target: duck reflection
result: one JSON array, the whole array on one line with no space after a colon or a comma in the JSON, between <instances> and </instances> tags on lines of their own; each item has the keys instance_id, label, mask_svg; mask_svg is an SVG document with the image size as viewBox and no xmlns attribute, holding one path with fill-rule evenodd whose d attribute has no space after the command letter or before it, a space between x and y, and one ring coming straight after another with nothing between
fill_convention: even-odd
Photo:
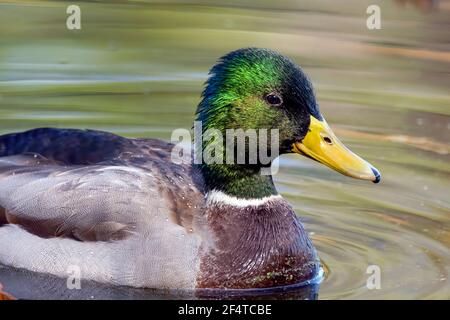
<instances>
[{"instance_id":1,"label":"duck reflection","mask_svg":"<svg viewBox=\"0 0 450 320\"><path fill-rule=\"evenodd\" d=\"M129 300L133 299L142 300L170 300L201 299L244 300L248 299L255 300L261 299L268 300L277 300L281 299L296 300L318 300L319 284L313 284L297 287L290 287L274 289L231 291L185 291L153 289L140 289L129 287L124 287L110 286L90 281L81 281L81 289L68 289L67 283L67 279L60 278L50 275L34 273L29 271L10 268L0 266L0 281L9 294L3 296L10 298L13 296L19 299L60 300L70 299L83 300L108 300L112 299Z\"/></svg>"}]
</instances>

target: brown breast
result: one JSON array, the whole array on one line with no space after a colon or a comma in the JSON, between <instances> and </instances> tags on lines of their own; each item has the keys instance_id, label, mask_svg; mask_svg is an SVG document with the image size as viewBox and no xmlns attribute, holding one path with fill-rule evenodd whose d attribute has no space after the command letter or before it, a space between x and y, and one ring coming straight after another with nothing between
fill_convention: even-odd
<instances>
[{"instance_id":1,"label":"brown breast","mask_svg":"<svg viewBox=\"0 0 450 320\"><path fill-rule=\"evenodd\" d=\"M197 288L230 288L239 289L281 286L299 283L312 279L318 272L320 267L316 252L309 238L297 216L287 202L281 198L256 207L235 207L228 205L215 205L209 208L205 215L207 230L210 234L210 242L204 241L201 248L200 267L197 283Z\"/></svg>"}]
</instances>

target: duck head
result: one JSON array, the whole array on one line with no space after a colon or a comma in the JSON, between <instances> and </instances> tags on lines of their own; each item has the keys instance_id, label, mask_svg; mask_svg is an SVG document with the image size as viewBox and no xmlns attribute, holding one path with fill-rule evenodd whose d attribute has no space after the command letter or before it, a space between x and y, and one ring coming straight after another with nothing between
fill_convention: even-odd
<instances>
[{"instance_id":1,"label":"duck head","mask_svg":"<svg viewBox=\"0 0 450 320\"><path fill-rule=\"evenodd\" d=\"M202 100L197 109L197 121L201 121L203 132L211 128L217 129L225 135L226 129L278 130L277 154L296 153L315 160L343 174L354 178L372 181L376 183L380 181L380 174L372 165L346 148L333 132L320 112L311 83L301 68L283 55L266 49L248 48L234 51L226 55L211 69ZM263 166L259 161L252 165L203 165L204 173L214 179L216 184L228 184L228 175L238 180ZM207 148L211 141L203 142L203 148ZM269 144L266 149L273 151ZM249 181L240 181L241 185ZM246 153L250 150L247 145Z\"/></svg>"}]
</instances>

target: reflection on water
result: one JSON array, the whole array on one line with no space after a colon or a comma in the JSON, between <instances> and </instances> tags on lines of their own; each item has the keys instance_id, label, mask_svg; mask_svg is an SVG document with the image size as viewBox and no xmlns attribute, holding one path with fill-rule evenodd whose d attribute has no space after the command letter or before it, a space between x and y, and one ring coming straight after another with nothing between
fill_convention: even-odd
<instances>
[{"instance_id":1,"label":"reflection on water","mask_svg":"<svg viewBox=\"0 0 450 320\"><path fill-rule=\"evenodd\" d=\"M291 299L312 300L317 299L320 285L316 284L286 288L247 290L207 290L195 291L165 290L145 289L114 286L110 286L89 281L82 281L82 290L70 289L67 288L67 279L63 279L48 275L34 273L24 270L17 270L0 266L0 276L5 286L15 293L15 296L24 299L74 299L81 300L104 299L159 299L163 300L170 299L234 299L262 299L266 300L277 299Z\"/></svg>"},{"instance_id":2,"label":"reflection on water","mask_svg":"<svg viewBox=\"0 0 450 320\"><path fill-rule=\"evenodd\" d=\"M65 28L65 3L53 1L8 2L0 4L0 134L42 126L97 128L129 136L143 136L169 139L173 128L190 128L195 108L208 70L220 55L237 48L251 46L266 47L281 51L303 66L313 80L322 111L333 128L352 149L379 168L383 174L383 180L379 186L349 179L299 156L282 156L280 173L275 177L278 188L289 200L303 220L318 250L327 273L318 293L320 299L345 298L450 298L449 262L450 114L450 47L449 43L450 1L416 1L403 5L403 1L301 1L285 0L276 4L268 1L209 1L161 2L145 1L119 4L81 3L82 30L70 31ZM4 282L7 291L21 298L58 297L58 281L3 268L0 273L0 282ZM116 288L86 284L82 297L155 298L179 297L176 293ZM366 9L369 4L379 4L382 11L382 29L370 31L365 26ZM368 265L380 265L382 275L381 290L367 290ZM295 298L316 298L316 286L306 294L294 293Z\"/></svg>"}]
</instances>

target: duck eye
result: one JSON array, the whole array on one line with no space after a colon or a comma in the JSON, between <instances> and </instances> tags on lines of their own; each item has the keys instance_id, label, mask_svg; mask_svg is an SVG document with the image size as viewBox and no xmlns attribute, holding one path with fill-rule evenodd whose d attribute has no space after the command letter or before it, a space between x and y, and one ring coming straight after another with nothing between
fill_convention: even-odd
<instances>
[{"instance_id":1,"label":"duck eye","mask_svg":"<svg viewBox=\"0 0 450 320\"><path fill-rule=\"evenodd\" d=\"M331 138L327 136L323 136L323 139L327 144L332 145L333 143L332 139Z\"/></svg>"},{"instance_id":2,"label":"duck eye","mask_svg":"<svg viewBox=\"0 0 450 320\"><path fill-rule=\"evenodd\" d=\"M277 94L273 93L271 93L265 96L265 99L270 105L275 106L280 106L282 103L283 102L281 97Z\"/></svg>"}]
</instances>

